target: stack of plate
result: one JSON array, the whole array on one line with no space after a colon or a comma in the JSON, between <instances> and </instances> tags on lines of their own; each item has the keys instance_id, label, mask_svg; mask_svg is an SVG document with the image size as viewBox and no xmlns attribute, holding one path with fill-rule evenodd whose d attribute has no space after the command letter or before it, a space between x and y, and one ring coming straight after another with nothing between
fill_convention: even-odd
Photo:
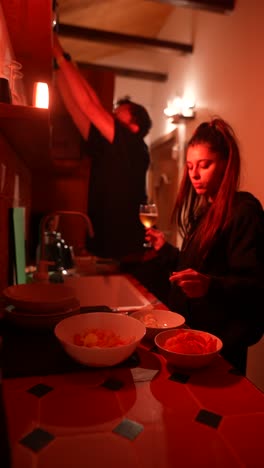
<instances>
[{"instance_id":1,"label":"stack of plate","mask_svg":"<svg viewBox=\"0 0 264 468\"><path fill-rule=\"evenodd\" d=\"M4 289L3 293L8 305L5 311L5 315L6 319L18 326L26 327L43 328L52 327L61 320L79 312L80 310L80 301L75 297L73 289L63 284L41 283L31 283L12 286Z\"/></svg>"}]
</instances>

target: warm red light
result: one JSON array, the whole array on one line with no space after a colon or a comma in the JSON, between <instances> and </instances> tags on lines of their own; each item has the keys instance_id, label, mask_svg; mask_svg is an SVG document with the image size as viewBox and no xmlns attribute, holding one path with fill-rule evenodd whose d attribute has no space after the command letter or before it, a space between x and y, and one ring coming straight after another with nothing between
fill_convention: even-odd
<instances>
[{"instance_id":1,"label":"warm red light","mask_svg":"<svg viewBox=\"0 0 264 468\"><path fill-rule=\"evenodd\" d=\"M40 82L36 82L34 86L33 99L33 106L40 108L48 108L49 106L49 89L47 83Z\"/></svg>"}]
</instances>

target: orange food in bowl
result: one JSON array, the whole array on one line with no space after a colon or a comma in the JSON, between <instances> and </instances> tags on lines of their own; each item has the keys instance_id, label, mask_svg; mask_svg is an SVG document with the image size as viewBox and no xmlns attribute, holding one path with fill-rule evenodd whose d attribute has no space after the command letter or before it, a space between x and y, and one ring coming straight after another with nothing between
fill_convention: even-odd
<instances>
[{"instance_id":1,"label":"orange food in bowl","mask_svg":"<svg viewBox=\"0 0 264 468\"><path fill-rule=\"evenodd\" d=\"M216 336L200 330L186 329L175 329L161 332L154 339L156 345L159 351L171 365L181 368L198 368L206 366L210 364L221 350L223 345L222 341Z\"/></svg>"},{"instance_id":2,"label":"orange food in bowl","mask_svg":"<svg viewBox=\"0 0 264 468\"><path fill-rule=\"evenodd\" d=\"M97 367L113 366L122 362L130 356L136 349L146 332L145 326L138 320L127 315L118 313L104 312L89 312L82 314L78 314L60 321L55 327L54 332L67 354L78 362L88 366Z\"/></svg>"},{"instance_id":3,"label":"orange food in bowl","mask_svg":"<svg viewBox=\"0 0 264 468\"><path fill-rule=\"evenodd\" d=\"M179 353L184 354L204 354L213 352L217 350L217 339L209 335L206 335L198 332L194 333L191 331L185 331L177 335L166 339L164 344L164 348L170 351Z\"/></svg>"},{"instance_id":4,"label":"orange food in bowl","mask_svg":"<svg viewBox=\"0 0 264 468\"><path fill-rule=\"evenodd\" d=\"M122 339L118 334L111 330L107 330L96 328L91 328L86 330L82 333L74 335L73 340L74 344L81 346L84 346L90 348L92 347L109 348L126 345L132 342L136 337L126 338L128 339Z\"/></svg>"}]
</instances>

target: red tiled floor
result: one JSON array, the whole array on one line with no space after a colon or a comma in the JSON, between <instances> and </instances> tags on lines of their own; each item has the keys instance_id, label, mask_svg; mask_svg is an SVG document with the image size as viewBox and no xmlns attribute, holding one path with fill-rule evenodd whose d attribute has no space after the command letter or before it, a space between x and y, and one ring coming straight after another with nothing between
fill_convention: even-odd
<instances>
[{"instance_id":1,"label":"red tiled floor","mask_svg":"<svg viewBox=\"0 0 264 468\"><path fill-rule=\"evenodd\" d=\"M121 437L113 433L102 433L98 432L92 434L67 437L59 437L44 450L39 455L38 468L56 467L71 468L85 468L89 467L96 468L137 468L141 468L138 464L138 458L132 442Z\"/></svg>"},{"instance_id":2,"label":"red tiled floor","mask_svg":"<svg viewBox=\"0 0 264 468\"><path fill-rule=\"evenodd\" d=\"M246 466L252 468L263 466L264 417L264 412L263 413L237 415L224 418L220 428L220 432L223 436L233 448L233 449L241 458Z\"/></svg>"},{"instance_id":3,"label":"red tiled floor","mask_svg":"<svg viewBox=\"0 0 264 468\"><path fill-rule=\"evenodd\" d=\"M211 410L219 413L223 415L234 414L243 414L260 410L264 412L264 400L262 392L256 392L256 388L248 380L237 375L230 374L227 370L227 368L212 366L209 373L206 369L201 370L199 373L193 374L188 383L188 386L194 397L203 406L205 406Z\"/></svg>"},{"instance_id":4,"label":"red tiled floor","mask_svg":"<svg viewBox=\"0 0 264 468\"><path fill-rule=\"evenodd\" d=\"M42 426L51 429L57 434L72 430L80 432L85 431L94 431L95 427L101 426L105 431L112 427L112 422L122 417L122 414L115 392L102 387L90 388L88 393L84 386L83 388L77 387L74 389L64 388L56 388L42 399L40 403L40 421ZM134 391L133 400L129 403L132 405L136 396Z\"/></svg>"},{"instance_id":5,"label":"red tiled floor","mask_svg":"<svg viewBox=\"0 0 264 468\"><path fill-rule=\"evenodd\" d=\"M12 447L12 468L35 468L37 467L38 459L38 455L36 454L24 447L19 443L15 443Z\"/></svg>"},{"instance_id":6,"label":"red tiled floor","mask_svg":"<svg viewBox=\"0 0 264 468\"><path fill-rule=\"evenodd\" d=\"M184 467L189 468L193 467L214 468L243 468L243 464L232 451L228 445L221 438L216 430L199 424L184 420L181 422L176 415L165 409L161 422L160 429L156 428L156 433L153 434L153 428L146 426L143 435L135 441L135 447L143 467L146 459L147 461L146 466L150 468L155 467L159 468L164 465L167 468Z\"/></svg>"},{"instance_id":7,"label":"red tiled floor","mask_svg":"<svg viewBox=\"0 0 264 468\"><path fill-rule=\"evenodd\" d=\"M154 343L142 343L138 350L140 370L133 373L133 367L119 367L40 377L11 379L4 380L4 397L13 457L13 468L88 468L124 468L201 468L260 468L263 464L263 441L264 395L243 377L229 373L230 366L220 357L210 367L194 371L182 371L168 366L163 357L150 351ZM48 436L48 444L35 453L30 449L21 445L19 441L35 429L49 432L54 438ZM133 441L112 432L125 418L142 425L143 429ZM200 414L215 417L218 424L209 426L210 419L196 419ZM43 384L35 395L26 391L35 384ZM110 379L109 388L102 385ZM175 381L169 378L174 372ZM152 370L156 376L150 378ZM45 385L49 391L45 394Z\"/></svg>"},{"instance_id":8,"label":"red tiled floor","mask_svg":"<svg viewBox=\"0 0 264 468\"><path fill-rule=\"evenodd\" d=\"M12 391L5 386L4 387L4 392L5 408L7 417L8 427L10 441L12 444L29 432L39 420L39 399L34 396L30 394L23 388L23 390Z\"/></svg>"}]
</instances>

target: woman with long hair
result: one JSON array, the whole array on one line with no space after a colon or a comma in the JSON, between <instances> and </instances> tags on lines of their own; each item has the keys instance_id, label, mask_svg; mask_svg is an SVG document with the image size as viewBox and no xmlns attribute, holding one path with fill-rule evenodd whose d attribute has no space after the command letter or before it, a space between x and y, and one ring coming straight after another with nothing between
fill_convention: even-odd
<instances>
[{"instance_id":1,"label":"woman with long hair","mask_svg":"<svg viewBox=\"0 0 264 468\"><path fill-rule=\"evenodd\" d=\"M146 239L151 242L157 254L156 263L169 271L170 291L168 301L169 307L185 316L187 325L193 328L210 332L220 337L223 341L223 356L245 374L246 367L247 348L261 338L263 331L263 309L264 261L264 220L262 204L250 193L238 191L240 174L240 151L234 131L228 123L219 118L215 118L199 125L187 145L186 162L180 187L173 212L173 219L182 238L181 248L175 247L167 243L162 232L153 228L146 230Z\"/></svg>"}]
</instances>

